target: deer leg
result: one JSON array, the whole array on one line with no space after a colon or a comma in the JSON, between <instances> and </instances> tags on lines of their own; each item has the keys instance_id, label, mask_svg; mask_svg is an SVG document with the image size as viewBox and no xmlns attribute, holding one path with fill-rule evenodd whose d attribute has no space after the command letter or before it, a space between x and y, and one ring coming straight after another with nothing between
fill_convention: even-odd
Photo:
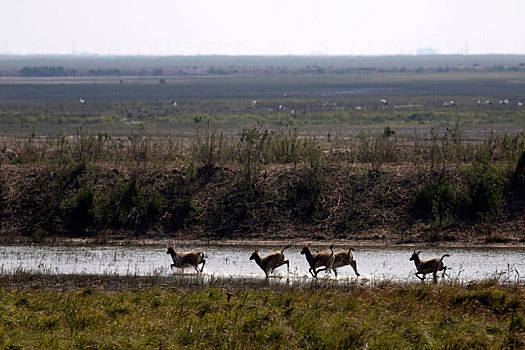
<instances>
[{"instance_id":1,"label":"deer leg","mask_svg":"<svg viewBox=\"0 0 525 350\"><path fill-rule=\"evenodd\" d=\"M354 271L357 277L361 276L360 275L357 270L357 265L355 260L353 260L350 264Z\"/></svg>"},{"instance_id":2,"label":"deer leg","mask_svg":"<svg viewBox=\"0 0 525 350\"><path fill-rule=\"evenodd\" d=\"M277 265L272 268L272 274L273 272L273 271L279 267L280 267L286 264L288 267L288 273L289 271L289 261L287 260L283 262L282 263Z\"/></svg>"},{"instance_id":3,"label":"deer leg","mask_svg":"<svg viewBox=\"0 0 525 350\"><path fill-rule=\"evenodd\" d=\"M202 266L200 270L200 271L202 274L206 261L204 258L202 261Z\"/></svg>"},{"instance_id":4,"label":"deer leg","mask_svg":"<svg viewBox=\"0 0 525 350\"><path fill-rule=\"evenodd\" d=\"M316 271L315 272L316 278L318 273L323 271L330 270L330 268L328 267L324 267L326 268L321 268Z\"/></svg>"}]
</instances>

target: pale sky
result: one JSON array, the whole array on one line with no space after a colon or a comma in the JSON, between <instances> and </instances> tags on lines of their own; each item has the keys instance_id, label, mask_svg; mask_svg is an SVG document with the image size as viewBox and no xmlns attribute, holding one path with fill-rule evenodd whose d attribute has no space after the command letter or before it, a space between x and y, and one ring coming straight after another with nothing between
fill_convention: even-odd
<instances>
[{"instance_id":1,"label":"pale sky","mask_svg":"<svg viewBox=\"0 0 525 350\"><path fill-rule=\"evenodd\" d=\"M214 54L247 55L269 54L273 55L306 54L353 55L416 54L416 49L430 47L441 54L458 53L480 54L489 53L525 54L525 0L258 0L83 0L0 0L0 54L50 54L173 55Z\"/></svg>"}]
</instances>

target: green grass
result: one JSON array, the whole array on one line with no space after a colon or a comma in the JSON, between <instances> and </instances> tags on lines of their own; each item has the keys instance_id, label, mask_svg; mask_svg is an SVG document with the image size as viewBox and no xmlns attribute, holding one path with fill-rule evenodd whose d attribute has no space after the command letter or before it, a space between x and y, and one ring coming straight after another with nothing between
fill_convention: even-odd
<instances>
[{"instance_id":1,"label":"green grass","mask_svg":"<svg viewBox=\"0 0 525 350\"><path fill-rule=\"evenodd\" d=\"M416 97L401 96L389 98L390 106L383 106L378 97L362 96L358 97L334 97L299 99L258 99L258 105L253 105L251 100L230 100L196 101L181 99L174 107L172 101L138 102L107 102L93 101L86 105L80 105L77 101L48 103L1 103L0 114L0 133L25 136L35 132L40 135L72 134L80 126L93 133L106 132L114 136L125 136L143 124L148 135L163 135L182 136L192 133L195 120L212 123L219 131L235 135L245 128L258 124L271 129L277 129L288 123L292 117L301 134L325 135L329 133L354 136L362 130L381 130L388 126L395 129L401 137L409 137L417 131L442 130L453 127L459 121L468 139L479 139L481 135L491 131L498 133L523 131L525 107L518 107L515 98L512 105L502 106L497 104L497 98L480 96L483 100L491 99L496 105L477 107L477 97L440 96ZM452 99L456 101L457 107L444 107L443 103Z\"/></svg>"},{"instance_id":2,"label":"green grass","mask_svg":"<svg viewBox=\"0 0 525 350\"><path fill-rule=\"evenodd\" d=\"M497 72L408 73L332 74L262 75L252 76L167 78L167 84L158 84L158 77L123 78L126 82L120 85L119 78L103 78L99 81L86 81L76 77L74 81L17 80L0 82L0 133L25 135L33 133L56 135L61 133L70 134L80 125L93 132L105 131L113 135L125 135L140 124L144 125L149 134L183 135L192 131L194 120L211 121L219 130L234 134L256 123L274 129L286 124L292 115L301 133L325 134L329 132L354 135L362 129L382 129L389 126L398 130L399 134L407 135L415 130L444 129L453 127L459 119L468 137L492 130L499 132L524 130L525 108L517 104L525 94L525 71ZM478 99L492 101L493 105L477 105ZM507 98L511 101L508 105L499 105L498 101ZM380 100L385 97L390 103L385 107ZM443 106L453 99L455 106ZM80 97L86 100L88 104L79 104Z\"/></svg>"},{"instance_id":3,"label":"green grass","mask_svg":"<svg viewBox=\"0 0 525 350\"><path fill-rule=\"evenodd\" d=\"M166 289L156 288L132 291L124 289L105 292L94 286L75 291L17 290L6 288L0 289L0 349L29 348L137 348L262 349L356 349L365 347L369 349L452 349L521 348L525 346L524 291L522 287L509 287L489 282L466 287L458 285L436 286L425 285L349 288L299 286L274 289L219 289L215 287L204 287L198 290L171 288ZM232 294L231 301L227 297L227 292Z\"/></svg>"}]
</instances>

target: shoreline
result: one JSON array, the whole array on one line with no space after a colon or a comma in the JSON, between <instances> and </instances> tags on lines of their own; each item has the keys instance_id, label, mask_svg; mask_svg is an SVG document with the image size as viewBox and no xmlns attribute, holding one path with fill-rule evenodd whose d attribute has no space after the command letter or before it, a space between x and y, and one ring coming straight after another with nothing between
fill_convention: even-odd
<instances>
[{"instance_id":1,"label":"shoreline","mask_svg":"<svg viewBox=\"0 0 525 350\"><path fill-rule=\"evenodd\" d=\"M512 242L514 241L496 243L486 242L413 242L400 243L387 240L352 240L336 239L332 240L300 239L227 239L223 240L191 238L192 239L172 239L164 237L158 239L150 238L121 238L115 237L102 240L95 238L49 238L41 240L34 240L24 237L16 237L8 239L4 237L0 237L0 246L29 245L54 246L110 246L114 245L121 246L164 246L170 244L178 245L219 246L263 246L265 247L287 245L298 246L310 244L313 246L323 246L332 244L336 247L362 247L371 248L394 247L404 247L408 248L427 247L461 248L465 249L472 248L479 248L502 249L510 248L517 249L525 249L525 242Z\"/></svg>"}]
</instances>

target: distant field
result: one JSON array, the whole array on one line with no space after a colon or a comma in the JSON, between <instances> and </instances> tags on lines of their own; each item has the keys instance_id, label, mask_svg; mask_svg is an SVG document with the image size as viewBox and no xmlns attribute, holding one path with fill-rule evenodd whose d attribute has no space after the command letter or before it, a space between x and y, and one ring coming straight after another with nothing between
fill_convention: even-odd
<instances>
[{"instance_id":1,"label":"distant field","mask_svg":"<svg viewBox=\"0 0 525 350\"><path fill-rule=\"evenodd\" d=\"M484 73L402 74L334 75L231 77L163 77L164 83L159 83L159 77L70 78L24 78L0 77L0 103L12 102L21 103L66 102L77 102L80 96L92 102L151 101L161 101L177 99L199 100L228 99L276 99L286 97L291 98L339 98L359 96L389 97L396 96L471 96L475 98L520 99L525 100L525 72L490 72Z\"/></svg>"},{"instance_id":2,"label":"distant field","mask_svg":"<svg viewBox=\"0 0 525 350\"><path fill-rule=\"evenodd\" d=\"M382 56L224 56L220 55L178 56L72 56L65 55L61 56L48 55L44 56L0 56L0 70L18 70L25 66L45 65L50 66L61 66L72 69L92 68L97 69L107 69L116 68L128 70L133 69L147 69L158 68L167 69L175 67L228 67L232 66L269 67L275 66L282 67L304 67L308 66L335 67L375 67L383 69L394 67L442 67L473 66L490 67L502 65L507 66L519 66L525 63L525 56L521 55L422 55L418 56L408 55Z\"/></svg>"},{"instance_id":3,"label":"distant field","mask_svg":"<svg viewBox=\"0 0 525 350\"><path fill-rule=\"evenodd\" d=\"M339 57L239 57L217 56L177 57L32 57L0 56L0 132L17 135L74 133L79 126L89 131L128 134L140 125L144 126L147 133L180 135L193 132L195 120L208 121L222 131L237 133L244 128L257 124L274 129L293 121L302 133L325 134L329 133L354 134L366 129L381 130L387 126L395 129L398 134L409 134L416 130L447 129L459 122L466 136L523 131L525 122L525 100L525 56L441 56ZM17 71L27 66L62 66L66 69L117 69L121 72L151 72L143 75L52 77L19 77ZM238 69L244 73L220 75L208 72L207 67L226 67L230 72ZM326 74L337 67L350 67L342 74ZM153 68L163 70L161 76L150 76ZM282 66L289 70L287 74L278 74ZM179 68L185 70L183 74L175 73ZM388 100L388 105L382 104L381 99ZM509 104L499 104L507 98ZM414 72L423 67L421 74ZM80 98L88 103L81 105Z\"/></svg>"}]
</instances>

